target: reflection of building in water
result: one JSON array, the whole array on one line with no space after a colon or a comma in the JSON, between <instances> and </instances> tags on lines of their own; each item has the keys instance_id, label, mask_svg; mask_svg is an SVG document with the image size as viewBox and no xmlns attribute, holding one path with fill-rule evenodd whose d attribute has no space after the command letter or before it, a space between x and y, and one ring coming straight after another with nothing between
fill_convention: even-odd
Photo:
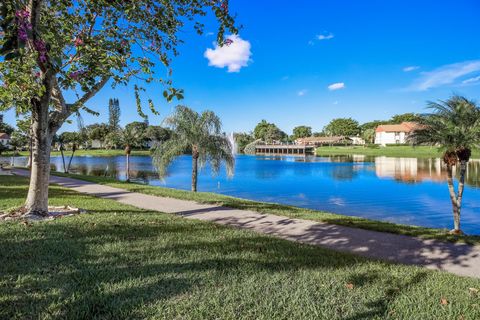
<instances>
[{"instance_id":1,"label":"reflection of building in water","mask_svg":"<svg viewBox=\"0 0 480 320\"><path fill-rule=\"evenodd\" d=\"M397 180L405 182L419 182L423 180L442 181L446 179L445 173L442 170L442 163L440 159L428 159L406 158L394 158L382 156L382 157L375 157L375 166L377 177L391 177Z\"/></svg>"}]
</instances>

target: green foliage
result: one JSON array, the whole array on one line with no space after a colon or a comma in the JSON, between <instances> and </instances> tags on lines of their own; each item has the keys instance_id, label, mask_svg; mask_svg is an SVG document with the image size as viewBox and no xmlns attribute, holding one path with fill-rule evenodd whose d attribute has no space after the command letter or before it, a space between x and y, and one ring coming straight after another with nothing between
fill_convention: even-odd
<instances>
[{"instance_id":1,"label":"green foliage","mask_svg":"<svg viewBox=\"0 0 480 320\"><path fill-rule=\"evenodd\" d=\"M421 115L414 113L406 113L402 114L393 115L389 122L393 124L399 124L403 122L417 122L421 120Z\"/></svg>"},{"instance_id":2,"label":"green foliage","mask_svg":"<svg viewBox=\"0 0 480 320\"><path fill-rule=\"evenodd\" d=\"M1 123L0 124L0 133L8 133L6 134L11 135L13 133L14 129L13 127L8 124L4 122L3 122Z\"/></svg>"},{"instance_id":3,"label":"green foliage","mask_svg":"<svg viewBox=\"0 0 480 320\"><path fill-rule=\"evenodd\" d=\"M119 137L120 137L121 144L125 147L136 148L140 148L144 147L146 140L145 132L147 128L147 124L143 122L133 122L128 124L127 124L125 128L118 133L120 133Z\"/></svg>"},{"instance_id":4,"label":"green foliage","mask_svg":"<svg viewBox=\"0 0 480 320\"><path fill-rule=\"evenodd\" d=\"M2 155L2 153L8 150L9 150L8 146L3 144L4 143L0 143L0 155Z\"/></svg>"},{"instance_id":5,"label":"green foliage","mask_svg":"<svg viewBox=\"0 0 480 320\"><path fill-rule=\"evenodd\" d=\"M360 125L360 129L362 133L366 131L367 130L371 129L375 130L379 125L387 124L390 122L386 120L372 120L374 121L367 122Z\"/></svg>"},{"instance_id":6,"label":"green foliage","mask_svg":"<svg viewBox=\"0 0 480 320\"><path fill-rule=\"evenodd\" d=\"M312 128L308 126L298 126L293 129L292 141L293 140L295 140L299 138L303 138L312 136Z\"/></svg>"},{"instance_id":7,"label":"green foliage","mask_svg":"<svg viewBox=\"0 0 480 320\"><path fill-rule=\"evenodd\" d=\"M280 130L276 125L272 123L269 123L265 120L263 120L259 123L258 123L254 130L253 134L255 139L259 139L269 143L276 141L280 141L285 139L286 137L287 139L287 134Z\"/></svg>"},{"instance_id":8,"label":"green foliage","mask_svg":"<svg viewBox=\"0 0 480 320\"><path fill-rule=\"evenodd\" d=\"M325 133L330 136L355 136L360 133L359 123L351 118L336 118L331 121L324 129Z\"/></svg>"},{"instance_id":9,"label":"green foliage","mask_svg":"<svg viewBox=\"0 0 480 320\"><path fill-rule=\"evenodd\" d=\"M167 141L171 136L172 132L168 128L164 128L160 126L155 126L151 125L146 128L145 133L145 138L155 143L159 143Z\"/></svg>"},{"instance_id":10,"label":"green foliage","mask_svg":"<svg viewBox=\"0 0 480 320\"><path fill-rule=\"evenodd\" d=\"M190 151L195 148L199 152L198 159L200 168L204 167L208 161L213 174L218 173L221 163L225 162L228 175L233 175L234 163L234 159L232 151L232 147L227 137L222 133L221 126L221 122L218 116L211 111L205 111L200 114L189 108L184 106L177 106L174 114L165 120L166 125L172 130L172 135L170 139L159 145L154 148L153 155L153 161L161 178L167 174L167 169L171 162L177 157Z\"/></svg>"},{"instance_id":11,"label":"green foliage","mask_svg":"<svg viewBox=\"0 0 480 320\"><path fill-rule=\"evenodd\" d=\"M140 209L111 200L83 195L53 184L49 194L52 205L70 205L84 209L89 213L44 223L26 224L16 222L0 224L2 271L0 275L0 319L54 318L75 319L341 319L479 319L478 296L474 290L480 287L480 280L416 267L386 263L262 235L252 232ZM242 202L245 208L260 206L265 212L282 214L279 205L257 203L211 194L189 192L131 184L117 184L118 187L145 190L157 189L164 195L175 194L194 199L210 197L214 204ZM0 178L0 210L19 205L26 194L28 180L13 176ZM309 217L322 215L305 209L284 208L300 218L300 212ZM441 298L448 300L449 305L441 305Z\"/></svg>"},{"instance_id":12,"label":"green foliage","mask_svg":"<svg viewBox=\"0 0 480 320\"><path fill-rule=\"evenodd\" d=\"M369 128L362 131L362 137L365 141L367 143L374 143L375 137L375 129L371 128Z\"/></svg>"},{"instance_id":13,"label":"green foliage","mask_svg":"<svg viewBox=\"0 0 480 320\"><path fill-rule=\"evenodd\" d=\"M151 0L123 1L100 0L90 1L37 1L35 5L25 6L24 1L6 0L0 3L0 53L3 58L0 62L0 110L15 108L19 115L34 109L32 103L50 103L55 107L48 112L52 128L57 128L71 115L81 109L89 111L84 103L93 96L108 82L114 86L127 84L132 77L150 82L156 81L164 87L166 101L183 98L183 90L174 88L171 78L171 61L178 53L177 46L184 42L180 36L191 26L197 33L202 34L204 25L201 20L209 11L213 12L218 25L217 41L223 46L226 32L238 33L227 7L220 1L201 0L191 1L176 0L168 1ZM79 99L72 103L66 103L63 94L75 91ZM156 74L154 70L157 63L166 66L166 74ZM139 114L144 115L140 107ZM153 108L151 100L148 105Z\"/></svg>"},{"instance_id":14,"label":"green foliage","mask_svg":"<svg viewBox=\"0 0 480 320\"><path fill-rule=\"evenodd\" d=\"M77 144L77 145L82 143L80 134L77 132L63 132L59 135L59 139L65 144Z\"/></svg>"},{"instance_id":15,"label":"green foliage","mask_svg":"<svg viewBox=\"0 0 480 320\"><path fill-rule=\"evenodd\" d=\"M108 105L109 113L109 126L111 131L115 131L120 129L120 118L121 112L119 102L119 100L115 98L111 99L113 98L109 99L109 107Z\"/></svg>"},{"instance_id":16,"label":"green foliage","mask_svg":"<svg viewBox=\"0 0 480 320\"><path fill-rule=\"evenodd\" d=\"M244 153L245 151L245 147L249 144L254 141L254 138L252 134L248 133L235 133L234 138L238 148L237 152Z\"/></svg>"},{"instance_id":17,"label":"green foliage","mask_svg":"<svg viewBox=\"0 0 480 320\"><path fill-rule=\"evenodd\" d=\"M420 129L415 130L409 137L409 141L416 145L426 145L439 146L445 150L455 152L461 149L471 149L480 146L480 108L472 101L460 96L454 96L446 101L434 102L429 102L429 108L434 112L422 116L419 121Z\"/></svg>"},{"instance_id":18,"label":"green foliage","mask_svg":"<svg viewBox=\"0 0 480 320\"><path fill-rule=\"evenodd\" d=\"M103 142L110 131L108 125L103 123L97 124L99 123L95 123L95 124L90 125L85 128L88 139L93 140L98 140Z\"/></svg>"}]
</instances>

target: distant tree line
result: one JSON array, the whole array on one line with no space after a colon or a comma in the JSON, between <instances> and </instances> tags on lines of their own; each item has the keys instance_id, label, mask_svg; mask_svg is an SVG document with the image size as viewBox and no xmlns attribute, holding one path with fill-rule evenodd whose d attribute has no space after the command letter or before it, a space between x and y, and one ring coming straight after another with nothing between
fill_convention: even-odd
<instances>
[{"instance_id":1,"label":"distant tree line","mask_svg":"<svg viewBox=\"0 0 480 320\"><path fill-rule=\"evenodd\" d=\"M375 136L375 130L379 125L386 124L399 124L403 122L416 122L421 119L421 115L414 113L405 113L392 116L389 120L375 120L361 124L358 121L351 118L337 118L333 119L325 126L321 132L312 132L312 127L304 125L297 126L293 129L292 136L279 129L275 123L270 123L265 120L260 121L251 133L239 133L235 134L235 139L239 152L244 152L245 146L258 140L268 143L279 142L292 142L300 138L315 136L315 137L328 136L357 136L361 137L368 143L373 143Z\"/></svg>"}]
</instances>

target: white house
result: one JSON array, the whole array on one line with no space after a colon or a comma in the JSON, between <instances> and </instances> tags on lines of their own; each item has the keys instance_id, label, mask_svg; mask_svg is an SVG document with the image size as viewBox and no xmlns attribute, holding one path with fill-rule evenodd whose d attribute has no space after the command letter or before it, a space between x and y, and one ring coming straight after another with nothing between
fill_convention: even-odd
<instances>
[{"instance_id":1,"label":"white house","mask_svg":"<svg viewBox=\"0 0 480 320\"><path fill-rule=\"evenodd\" d=\"M104 148L104 144L101 140L95 139L94 138L91 142L91 148L94 149L100 149Z\"/></svg>"},{"instance_id":2,"label":"white house","mask_svg":"<svg viewBox=\"0 0 480 320\"><path fill-rule=\"evenodd\" d=\"M4 145L5 146L9 146L11 138L10 137L7 133L0 133L0 144Z\"/></svg>"},{"instance_id":3,"label":"white house","mask_svg":"<svg viewBox=\"0 0 480 320\"><path fill-rule=\"evenodd\" d=\"M349 137L352 141L352 144L355 145L365 145L365 143L366 143L364 139L358 136L351 136Z\"/></svg>"},{"instance_id":4,"label":"white house","mask_svg":"<svg viewBox=\"0 0 480 320\"><path fill-rule=\"evenodd\" d=\"M404 122L400 124L393 124L381 125L376 128L375 137L375 143L384 146L388 144L403 144L407 143L407 139L409 134L418 127L417 123L411 122Z\"/></svg>"}]
</instances>

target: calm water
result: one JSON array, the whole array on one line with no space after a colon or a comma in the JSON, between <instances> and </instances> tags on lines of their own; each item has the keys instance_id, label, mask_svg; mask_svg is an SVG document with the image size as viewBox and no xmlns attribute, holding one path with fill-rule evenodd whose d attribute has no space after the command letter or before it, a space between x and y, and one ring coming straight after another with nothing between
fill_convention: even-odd
<instances>
[{"instance_id":1,"label":"calm water","mask_svg":"<svg viewBox=\"0 0 480 320\"><path fill-rule=\"evenodd\" d=\"M254 200L273 202L398 223L441 228L452 228L451 205L445 180L445 175L440 159L422 159L356 156L317 157L267 156L237 156L236 169L234 178L228 179L223 170L218 177L212 177L208 168L202 171L199 178L199 191L209 191ZM188 190L190 186L191 172L191 159L187 156L181 157L170 167L170 175L163 181L159 180L148 156L131 157L131 174L136 181L156 185ZM480 160L472 160L469 166L462 215L463 229L470 234L480 234ZM125 156L117 157L75 157L72 163L72 172L92 175L113 176L120 179L125 179ZM60 157L53 157L52 165L61 172L62 162ZM17 161L17 165L26 160Z\"/></svg>"}]
</instances>

